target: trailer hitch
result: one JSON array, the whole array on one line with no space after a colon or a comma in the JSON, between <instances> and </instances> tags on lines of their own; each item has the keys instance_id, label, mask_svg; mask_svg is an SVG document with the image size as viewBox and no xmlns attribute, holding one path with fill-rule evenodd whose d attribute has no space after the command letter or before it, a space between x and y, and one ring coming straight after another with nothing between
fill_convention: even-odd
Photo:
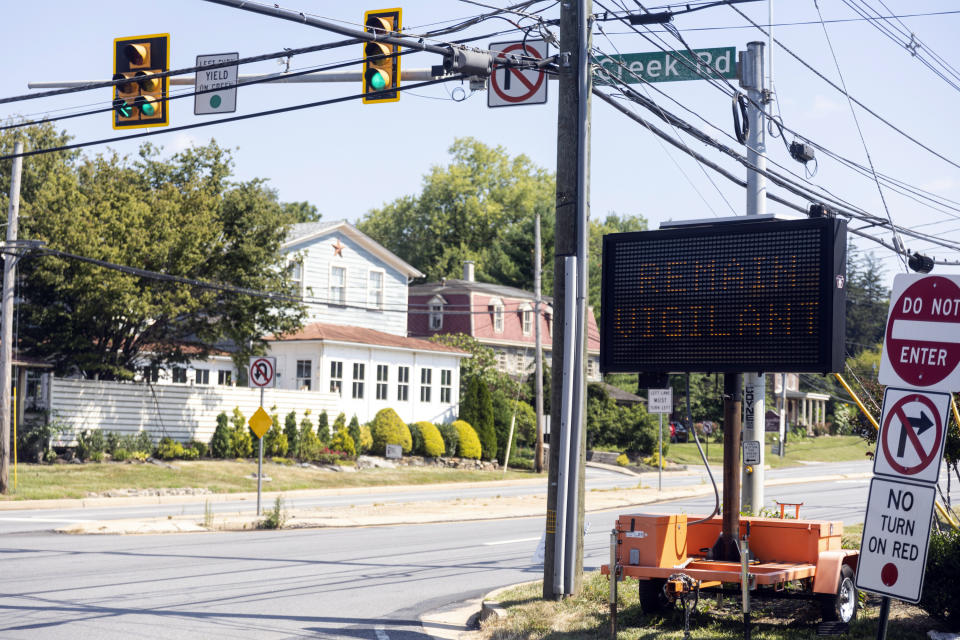
<instances>
[{"instance_id":1,"label":"trailer hitch","mask_svg":"<svg viewBox=\"0 0 960 640\"><path fill-rule=\"evenodd\" d=\"M695 610L699 600L700 585L700 581L694 579L689 575L682 573L677 573L669 576L663 588L666 596L672 600L679 600L684 612L684 640L690 640L689 624L690 614Z\"/></svg>"}]
</instances>

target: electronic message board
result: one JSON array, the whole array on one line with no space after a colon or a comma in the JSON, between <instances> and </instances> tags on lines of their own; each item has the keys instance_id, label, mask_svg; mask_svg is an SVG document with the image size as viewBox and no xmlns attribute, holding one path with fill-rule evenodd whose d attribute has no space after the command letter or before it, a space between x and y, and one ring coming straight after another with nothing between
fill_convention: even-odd
<instances>
[{"instance_id":1,"label":"electronic message board","mask_svg":"<svg viewBox=\"0 0 960 640\"><path fill-rule=\"evenodd\" d=\"M844 342L846 222L828 217L788 220L756 218L681 226L654 231L608 234L603 240L601 355L600 364L602 372L830 372L842 370Z\"/></svg>"}]
</instances>

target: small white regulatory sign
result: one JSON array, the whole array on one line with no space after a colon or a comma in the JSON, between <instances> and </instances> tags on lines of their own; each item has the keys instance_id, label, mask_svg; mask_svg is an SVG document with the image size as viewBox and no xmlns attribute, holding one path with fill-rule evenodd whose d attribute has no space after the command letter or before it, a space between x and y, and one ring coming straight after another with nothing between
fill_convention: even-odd
<instances>
[{"instance_id":1,"label":"small white regulatory sign","mask_svg":"<svg viewBox=\"0 0 960 640\"><path fill-rule=\"evenodd\" d=\"M248 377L248 382L249 386L262 388L269 387L275 387L276 369L276 360L274 357L257 356L249 358Z\"/></svg>"},{"instance_id":2,"label":"small white regulatory sign","mask_svg":"<svg viewBox=\"0 0 960 640\"><path fill-rule=\"evenodd\" d=\"M748 440L742 442L743 450L743 464L748 465L756 465L760 464L761 450L761 443L757 440Z\"/></svg>"},{"instance_id":3,"label":"small white regulatory sign","mask_svg":"<svg viewBox=\"0 0 960 640\"><path fill-rule=\"evenodd\" d=\"M914 603L918 602L921 597L935 493L934 487L873 477L871 482L857 570L856 583L858 588Z\"/></svg>"},{"instance_id":4,"label":"small white regulatory sign","mask_svg":"<svg viewBox=\"0 0 960 640\"><path fill-rule=\"evenodd\" d=\"M648 413L668 414L672 412L673 408L672 397L672 388L667 388L663 389L648 389L648 405L647 409Z\"/></svg>"},{"instance_id":5,"label":"small white regulatory sign","mask_svg":"<svg viewBox=\"0 0 960 640\"><path fill-rule=\"evenodd\" d=\"M885 391L880 429L874 461L874 474L901 479L934 483L938 481L945 442L951 394L888 387Z\"/></svg>"},{"instance_id":6,"label":"small white regulatory sign","mask_svg":"<svg viewBox=\"0 0 960 640\"><path fill-rule=\"evenodd\" d=\"M527 59L531 58L540 59L547 58L548 46L544 40L527 40L514 42L490 43L489 48L496 56L490 76L488 94L488 107L499 107L547 103L547 90L548 80L545 72L537 69L521 69L497 65L497 59L504 59L514 56Z\"/></svg>"},{"instance_id":7,"label":"small white regulatory sign","mask_svg":"<svg viewBox=\"0 0 960 640\"><path fill-rule=\"evenodd\" d=\"M210 70L197 69L195 79L195 94L194 115L204 115L226 113L234 113L236 109L238 66L234 65ZM221 54L197 55L196 60L196 66L200 67L239 60L239 53L225 53Z\"/></svg>"}]
</instances>

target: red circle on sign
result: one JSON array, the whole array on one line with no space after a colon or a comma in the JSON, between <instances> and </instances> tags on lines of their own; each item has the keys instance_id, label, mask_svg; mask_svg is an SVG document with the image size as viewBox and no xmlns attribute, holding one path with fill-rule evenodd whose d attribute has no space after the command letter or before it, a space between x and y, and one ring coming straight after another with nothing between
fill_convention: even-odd
<instances>
[{"instance_id":1,"label":"red circle on sign","mask_svg":"<svg viewBox=\"0 0 960 640\"><path fill-rule=\"evenodd\" d=\"M269 359L261 358L254 361L250 367L250 378L254 385L258 387L266 387L272 382L274 375L273 364Z\"/></svg>"},{"instance_id":2,"label":"red circle on sign","mask_svg":"<svg viewBox=\"0 0 960 640\"><path fill-rule=\"evenodd\" d=\"M880 576L882 581L885 586L890 587L896 583L898 578L898 568L892 563L887 563L882 567Z\"/></svg>"},{"instance_id":3,"label":"red circle on sign","mask_svg":"<svg viewBox=\"0 0 960 640\"><path fill-rule=\"evenodd\" d=\"M960 362L960 344L943 340L943 334L953 331L960 339L960 288L950 279L937 276L927 276L909 286L898 298L891 310L886 329L886 354L893 369L904 382L915 387L927 387L939 383L954 371ZM939 336L930 332L942 323L943 329ZM937 323L932 325L908 325L913 322ZM899 322L900 327L895 336L895 327Z\"/></svg>"},{"instance_id":4,"label":"red circle on sign","mask_svg":"<svg viewBox=\"0 0 960 640\"><path fill-rule=\"evenodd\" d=\"M494 69L490 76L491 82L491 86L497 95L502 99L508 102L519 103L531 98L540 88L544 81L545 77L545 72L539 71L536 83L531 82L520 69L506 68L506 72L514 75L516 79L520 82L527 88L527 92L518 96L513 96L507 95L498 83L496 74L497 66L494 61ZM517 50L522 50L527 54L535 58L541 59L539 52L531 46L518 43L509 46L499 52L497 58L504 57L504 54Z\"/></svg>"},{"instance_id":5,"label":"red circle on sign","mask_svg":"<svg viewBox=\"0 0 960 640\"><path fill-rule=\"evenodd\" d=\"M887 413L887 417L882 426L881 447L886 460L895 471L905 475L913 475L922 471L932 462L936 461L944 431L940 415L932 400L922 394L905 396L896 402ZM935 439L933 445L929 451L925 450L913 429L903 409L904 405L911 402L919 402L928 408L933 416L933 427L935 431ZM900 421L901 429L906 429L907 442L913 447L920 459L919 463L915 466L909 467L899 464L894 458L890 451L889 438L892 431L889 427L895 417Z\"/></svg>"}]
</instances>

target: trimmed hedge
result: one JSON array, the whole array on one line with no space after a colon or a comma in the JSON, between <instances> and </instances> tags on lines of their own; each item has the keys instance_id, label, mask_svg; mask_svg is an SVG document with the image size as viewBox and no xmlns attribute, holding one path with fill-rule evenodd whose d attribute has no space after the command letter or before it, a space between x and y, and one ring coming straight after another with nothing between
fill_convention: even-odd
<instances>
[{"instance_id":1,"label":"trimmed hedge","mask_svg":"<svg viewBox=\"0 0 960 640\"><path fill-rule=\"evenodd\" d=\"M429 457L439 457L444 455L446 449L443 438L436 426L429 422L421 421L413 425L420 434L422 444L419 453Z\"/></svg>"},{"instance_id":2,"label":"trimmed hedge","mask_svg":"<svg viewBox=\"0 0 960 640\"><path fill-rule=\"evenodd\" d=\"M436 425L443 439L445 447L445 454L448 456L456 456L458 451L459 443L459 435L457 430L452 423L444 423Z\"/></svg>"},{"instance_id":3,"label":"trimmed hedge","mask_svg":"<svg viewBox=\"0 0 960 640\"><path fill-rule=\"evenodd\" d=\"M471 425L462 420L458 420L453 423L453 427L457 430L459 440L457 452L459 456L464 458L479 459L481 455L481 444L476 432Z\"/></svg>"},{"instance_id":4,"label":"trimmed hedge","mask_svg":"<svg viewBox=\"0 0 960 640\"><path fill-rule=\"evenodd\" d=\"M387 444L401 445L403 453L408 454L412 448L412 438L408 427L394 410L390 408L384 408L377 413L371 425L372 444L371 451L377 455L385 455Z\"/></svg>"}]
</instances>

